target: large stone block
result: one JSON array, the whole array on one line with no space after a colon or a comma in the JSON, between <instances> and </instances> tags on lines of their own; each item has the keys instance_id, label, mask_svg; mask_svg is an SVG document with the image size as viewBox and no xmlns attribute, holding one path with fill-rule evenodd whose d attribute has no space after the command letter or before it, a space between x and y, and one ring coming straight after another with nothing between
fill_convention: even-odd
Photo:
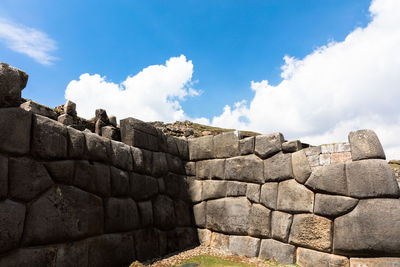
<instances>
[{"instance_id":1,"label":"large stone block","mask_svg":"<svg viewBox=\"0 0 400 267\"><path fill-rule=\"evenodd\" d=\"M251 182L262 183L264 182L263 167L263 161L254 155L249 155L247 156L242 156L226 159L225 164L225 179L232 180L237 180Z\"/></svg>"},{"instance_id":2,"label":"large stone block","mask_svg":"<svg viewBox=\"0 0 400 267\"><path fill-rule=\"evenodd\" d=\"M341 196L328 195L324 194L315 194L315 200L314 213L320 215L332 217L336 217L344 214L348 212L354 208L358 204L358 200L353 198Z\"/></svg>"},{"instance_id":3,"label":"large stone block","mask_svg":"<svg viewBox=\"0 0 400 267\"><path fill-rule=\"evenodd\" d=\"M43 158L53 159L58 158L66 158L68 154L68 139L67 141L68 132L66 126L62 125L62 124L43 116L37 115L33 115L33 124L32 147L32 153L36 156Z\"/></svg>"},{"instance_id":4,"label":"large stone block","mask_svg":"<svg viewBox=\"0 0 400 267\"><path fill-rule=\"evenodd\" d=\"M84 266L88 266L88 239L86 239L81 241L75 242L64 243L57 246L56 264L54 265L57 267L63 267Z\"/></svg>"},{"instance_id":5,"label":"large stone block","mask_svg":"<svg viewBox=\"0 0 400 267\"><path fill-rule=\"evenodd\" d=\"M348 190L348 194L353 197L361 198L370 197L399 197L399 188L395 177L389 165L385 160L369 159L371 160L365 160L347 163L346 166L346 171Z\"/></svg>"},{"instance_id":6,"label":"large stone block","mask_svg":"<svg viewBox=\"0 0 400 267\"><path fill-rule=\"evenodd\" d=\"M219 249L223 251L229 251L229 235L225 235L220 233L214 232L211 233L210 247L213 247Z\"/></svg>"},{"instance_id":7,"label":"large stone block","mask_svg":"<svg viewBox=\"0 0 400 267\"><path fill-rule=\"evenodd\" d=\"M88 161L83 160L81 161L76 161L76 168L74 181L74 185L84 190L98 195L107 197L111 195L110 166L100 163L95 163L97 162L92 163Z\"/></svg>"},{"instance_id":8,"label":"large stone block","mask_svg":"<svg viewBox=\"0 0 400 267\"><path fill-rule=\"evenodd\" d=\"M54 247L41 247L39 248L23 248L16 251L1 258L0 259L0 266L11 267L29 266L32 267L55 267L57 249Z\"/></svg>"},{"instance_id":9,"label":"large stone block","mask_svg":"<svg viewBox=\"0 0 400 267\"><path fill-rule=\"evenodd\" d=\"M166 190L166 194L170 196L171 198L176 199L189 199L188 189L188 185L185 179L185 176L179 175L173 173L169 173L164 179Z\"/></svg>"},{"instance_id":10,"label":"large stone block","mask_svg":"<svg viewBox=\"0 0 400 267\"><path fill-rule=\"evenodd\" d=\"M2 152L20 154L25 154L29 153L30 147L30 139L32 117L31 113L19 108L2 108L0 111L0 129L1 127L0 136L0 149Z\"/></svg>"},{"instance_id":11,"label":"large stone block","mask_svg":"<svg viewBox=\"0 0 400 267\"><path fill-rule=\"evenodd\" d=\"M351 149L352 159L354 161L365 159L386 159L385 153L379 140L375 132L371 130L359 130L354 132L350 132L348 137Z\"/></svg>"},{"instance_id":12,"label":"large stone block","mask_svg":"<svg viewBox=\"0 0 400 267\"><path fill-rule=\"evenodd\" d=\"M149 199L148 201L139 202L138 204L139 212L141 220L141 225L142 227L146 227L152 225L153 223L153 216L152 203Z\"/></svg>"},{"instance_id":13,"label":"large stone block","mask_svg":"<svg viewBox=\"0 0 400 267\"><path fill-rule=\"evenodd\" d=\"M156 128L149 124L139 120L132 118L128 118L120 120L120 124L121 138L122 142L128 145L146 149L154 151L158 151L158 134Z\"/></svg>"},{"instance_id":14,"label":"large stone block","mask_svg":"<svg viewBox=\"0 0 400 267\"><path fill-rule=\"evenodd\" d=\"M85 135L86 145L87 158L91 160L101 161L106 162L110 162L111 159L109 157L112 153L111 145L111 141L94 133L84 132Z\"/></svg>"},{"instance_id":15,"label":"large stone block","mask_svg":"<svg viewBox=\"0 0 400 267\"><path fill-rule=\"evenodd\" d=\"M9 158L9 182L8 180L9 187L9 195L13 198L24 201L29 201L31 200L52 186L53 182L50 177L46 169L43 164L35 161L29 158Z\"/></svg>"},{"instance_id":16,"label":"large stone block","mask_svg":"<svg viewBox=\"0 0 400 267\"><path fill-rule=\"evenodd\" d=\"M180 158L169 154L166 154L166 158L168 165L168 170L177 174L185 174L184 164ZM153 156L154 158L154 155Z\"/></svg>"},{"instance_id":17,"label":"large stone block","mask_svg":"<svg viewBox=\"0 0 400 267\"><path fill-rule=\"evenodd\" d=\"M289 241L288 240L290 228L292 224L293 216L293 215L286 213L278 211L274 211L272 212L271 221L271 230L272 238L285 242Z\"/></svg>"},{"instance_id":18,"label":"large stone block","mask_svg":"<svg viewBox=\"0 0 400 267\"><path fill-rule=\"evenodd\" d=\"M226 181L210 180L206 180L203 182L202 195L202 200L206 200L210 199L221 198L226 196L226 191L227 183Z\"/></svg>"},{"instance_id":19,"label":"large stone block","mask_svg":"<svg viewBox=\"0 0 400 267\"><path fill-rule=\"evenodd\" d=\"M285 153L292 153L298 151L302 149L302 145L300 141L298 140L292 140L290 141L289 141L282 143L282 151Z\"/></svg>"},{"instance_id":20,"label":"large stone block","mask_svg":"<svg viewBox=\"0 0 400 267\"><path fill-rule=\"evenodd\" d=\"M186 139L180 138L176 138L176 142L178 149L179 154L178 156L183 160L189 160L189 150L188 141Z\"/></svg>"},{"instance_id":21,"label":"large stone block","mask_svg":"<svg viewBox=\"0 0 400 267\"><path fill-rule=\"evenodd\" d=\"M260 204L252 204L250 214L249 227L248 234L251 236L266 238L271 236L271 211Z\"/></svg>"},{"instance_id":22,"label":"large stone block","mask_svg":"<svg viewBox=\"0 0 400 267\"><path fill-rule=\"evenodd\" d=\"M284 243L271 239L265 239L261 241L260 251L259 254L259 258L264 260L267 259L279 262L281 264L290 264L295 262L295 256L296 250L295 246Z\"/></svg>"},{"instance_id":23,"label":"large stone block","mask_svg":"<svg viewBox=\"0 0 400 267\"><path fill-rule=\"evenodd\" d=\"M308 161L305 153L303 149L292 154L292 165L294 178L300 183L304 184L306 182L310 175L312 171Z\"/></svg>"},{"instance_id":24,"label":"large stone block","mask_svg":"<svg viewBox=\"0 0 400 267\"><path fill-rule=\"evenodd\" d=\"M20 107L25 110L28 111L29 111L35 114L47 117L53 120L57 120L57 113L52 109L48 107L41 104L35 102L31 100L28 100L28 101L21 104Z\"/></svg>"},{"instance_id":25,"label":"large stone block","mask_svg":"<svg viewBox=\"0 0 400 267\"><path fill-rule=\"evenodd\" d=\"M249 183L248 185L247 183L246 197L252 202L259 203L260 201L260 197L261 185L257 184L253 184Z\"/></svg>"},{"instance_id":26,"label":"large stone block","mask_svg":"<svg viewBox=\"0 0 400 267\"><path fill-rule=\"evenodd\" d=\"M209 179L216 178L223 179L224 177L225 160L223 159L215 159L211 160L205 160L196 162L196 172L197 178L202 179Z\"/></svg>"},{"instance_id":27,"label":"large stone block","mask_svg":"<svg viewBox=\"0 0 400 267\"><path fill-rule=\"evenodd\" d=\"M261 186L260 203L269 208L275 210L277 207L278 186L278 183L276 182L270 182L266 183Z\"/></svg>"},{"instance_id":28,"label":"large stone block","mask_svg":"<svg viewBox=\"0 0 400 267\"><path fill-rule=\"evenodd\" d=\"M194 203L198 202L202 200L202 186L203 182L195 179L191 179L189 180L188 189L188 193L191 201Z\"/></svg>"},{"instance_id":29,"label":"large stone block","mask_svg":"<svg viewBox=\"0 0 400 267\"><path fill-rule=\"evenodd\" d=\"M313 250L299 247L297 250L297 259L296 263L301 266L308 267L349 267L349 260L347 257L336 255L320 252Z\"/></svg>"},{"instance_id":30,"label":"large stone block","mask_svg":"<svg viewBox=\"0 0 400 267\"><path fill-rule=\"evenodd\" d=\"M154 178L149 176L137 174L132 172L130 176L130 190L132 198L136 200L145 200L157 194L159 190L158 189L158 184L157 179Z\"/></svg>"},{"instance_id":31,"label":"large stone block","mask_svg":"<svg viewBox=\"0 0 400 267\"><path fill-rule=\"evenodd\" d=\"M131 152L133 160L133 167L134 171L140 173L144 173L145 171L144 158L143 154L143 150L138 148L132 147L131 148Z\"/></svg>"},{"instance_id":32,"label":"large stone block","mask_svg":"<svg viewBox=\"0 0 400 267\"><path fill-rule=\"evenodd\" d=\"M245 197L241 197L237 198L227 198L207 201L207 228L211 230L232 234L247 234L249 223L251 204Z\"/></svg>"},{"instance_id":33,"label":"large stone block","mask_svg":"<svg viewBox=\"0 0 400 267\"><path fill-rule=\"evenodd\" d=\"M24 229L25 209L25 205L10 200L0 201L0 254L19 246L19 242L21 238Z\"/></svg>"},{"instance_id":34,"label":"large stone block","mask_svg":"<svg viewBox=\"0 0 400 267\"><path fill-rule=\"evenodd\" d=\"M103 231L104 216L103 211L103 204L101 198L71 186L60 185L54 187L32 203L28 210L25 223L25 229L23 237L23 245L35 245L62 242L66 240L72 240L81 239L85 237L101 234Z\"/></svg>"},{"instance_id":35,"label":"large stone block","mask_svg":"<svg viewBox=\"0 0 400 267\"><path fill-rule=\"evenodd\" d=\"M226 196L231 197L242 196L246 196L247 190L247 183L242 182L228 181L227 182L227 191Z\"/></svg>"},{"instance_id":36,"label":"large stone block","mask_svg":"<svg viewBox=\"0 0 400 267\"><path fill-rule=\"evenodd\" d=\"M86 143L85 140L85 136L82 132L71 127L67 127L68 135L68 153L69 157L81 159L84 157Z\"/></svg>"},{"instance_id":37,"label":"large stone block","mask_svg":"<svg viewBox=\"0 0 400 267\"><path fill-rule=\"evenodd\" d=\"M157 135L158 151L160 152L164 152L168 153L168 143L166 134L164 134L162 130L157 128L156 127Z\"/></svg>"},{"instance_id":38,"label":"large stone block","mask_svg":"<svg viewBox=\"0 0 400 267\"><path fill-rule=\"evenodd\" d=\"M367 199L365 200L360 200L356 208L349 213L345 215L335 219L334 226L334 251L346 254L352 254L375 253L373 254L381 253L387 255L395 255L400 253L400 199Z\"/></svg>"},{"instance_id":39,"label":"large stone block","mask_svg":"<svg viewBox=\"0 0 400 267\"><path fill-rule=\"evenodd\" d=\"M149 228L151 229L144 229L138 230L134 232L134 236L136 247L136 257L139 261L150 260L148 259L153 259L159 256L159 237L158 233L155 229Z\"/></svg>"},{"instance_id":40,"label":"large stone block","mask_svg":"<svg viewBox=\"0 0 400 267\"><path fill-rule=\"evenodd\" d=\"M240 154L241 155L253 154L254 153L255 145L255 138L253 135L252 137L248 137L240 140L239 142L239 146Z\"/></svg>"},{"instance_id":41,"label":"large stone block","mask_svg":"<svg viewBox=\"0 0 400 267\"><path fill-rule=\"evenodd\" d=\"M294 216L293 221L289 238L289 243L305 247L327 252L331 251L332 237L331 233L332 229L332 221L326 218L319 216L311 214L298 214Z\"/></svg>"},{"instance_id":42,"label":"large stone block","mask_svg":"<svg viewBox=\"0 0 400 267\"><path fill-rule=\"evenodd\" d=\"M205 226L206 228L206 224L207 206L207 202L204 201L200 203L193 206L193 210L194 218L196 226L204 228Z\"/></svg>"},{"instance_id":43,"label":"large stone block","mask_svg":"<svg viewBox=\"0 0 400 267\"><path fill-rule=\"evenodd\" d=\"M111 173L111 195L114 196L128 196L130 195L129 174L129 173L120 169L119 169L112 166L110 167Z\"/></svg>"},{"instance_id":44,"label":"large stone block","mask_svg":"<svg viewBox=\"0 0 400 267\"><path fill-rule=\"evenodd\" d=\"M188 140L189 154L189 159L192 160L197 160L208 159L213 158L214 154L213 141L213 136L211 135L209 136L205 136L197 138L190 139Z\"/></svg>"},{"instance_id":45,"label":"large stone block","mask_svg":"<svg viewBox=\"0 0 400 267\"><path fill-rule=\"evenodd\" d=\"M396 257L382 257L378 258L350 258L350 267L381 267L385 266L386 267L399 267L400 265L400 258Z\"/></svg>"},{"instance_id":46,"label":"large stone block","mask_svg":"<svg viewBox=\"0 0 400 267\"><path fill-rule=\"evenodd\" d=\"M163 176L164 175L168 173L168 164L167 157L171 155L167 154L163 153L165 152L153 152L153 157L152 155L153 162L152 176L157 177Z\"/></svg>"},{"instance_id":47,"label":"large stone block","mask_svg":"<svg viewBox=\"0 0 400 267\"><path fill-rule=\"evenodd\" d=\"M167 196L163 195L158 195L156 199L155 199L153 203L154 223L159 229L166 230L171 229L175 227L176 218L175 217L174 204L172 200Z\"/></svg>"},{"instance_id":48,"label":"large stone block","mask_svg":"<svg viewBox=\"0 0 400 267\"><path fill-rule=\"evenodd\" d=\"M260 239L246 236L230 236L229 239L229 251L234 254L240 255L248 257L257 257L259 251L260 245Z\"/></svg>"},{"instance_id":49,"label":"large stone block","mask_svg":"<svg viewBox=\"0 0 400 267\"><path fill-rule=\"evenodd\" d=\"M239 139L238 135L234 132L229 132L225 133L222 133L218 135L214 136L213 140L214 144L213 143L214 149L214 157L217 158L226 158L230 157L239 156Z\"/></svg>"},{"instance_id":50,"label":"large stone block","mask_svg":"<svg viewBox=\"0 0 400 267\"><path fill-rule=\"evenodd\" d=\"M284 138L282 134L280 133L272 133L274 134L260 135L256 136L255 139L255 153L260 157L264 159L269 157L277 153L282 150L282 143L284 142Z\"/></svg>"},{"instance_id":51,"label":"large stone block","mask_svg":"<svg viewBox=\"0 0 400 267\"><path fill-rule=\"evenodd\" d=\"M8 158L4 157L5 156L0 155L0 199L7 197L8 191Z\"/></svg>"},{"instance_id":52,"label":"large stone block","mask_svg":"<svg viewBox=\"0 0 400 267\"><path fill-rule=\"evenodd\" d=\"M303 185L298 183L293 179L285 181L279 183L278 191L277 208L278 210L297 213L304 212L313 212L314 198L314 193Z\"/></svg>"},{"instance_id":53,"label":"large stone block","mask_svg":"<svg viewBox=\"0 0 400 267\"><path fill-rule=\"evenodd\" d=\"M21 102L21 92L26 86L28 80L28 76L25 72L21 70L11 66L6 63L0 63L0 107L12 107L19 106Z\"/></svg>"},{"instance_id":54,"label":"large stone block","mask_svg":"<svg viewBox=\"0 0 400 267\"><path fill-rule=\"evenodd\" d=\"M45 162L45 166L51 177L55 182L65 184L73 184L74 179L75 167L75 162L72 160L63 160L59 161L55 161Z\"/></svg>"},{"instance_id":55,"label":"large stone block","mask_svg":"<svg viewBox=\"0 0 400 267\"><path fill-rule=\"evenodd\" d=\"M143 149L141 152L143 156L143 161L144 173L147 175L152 175L153 169L153 154L155 154L151 151Z\"/></svg>"},{"instance_id":56,"label":"large stone block","mask_svg":"<svg viewBox=\"0 0 400 267\"><path fill-rule=\"evenodd\" d=\"M108 139L117 141L121 141L120 134L120 129L113 126L107 125L108 126L103 126L101 129L101 136Z\"/></svg>"},{"instance_id":57,"label":"large stone block","mask_svg":"<svg viewBox=\"0 0 400 267\"><path fill-rule=\"evenodd\" d=\"M111 161L113 165L121 169L127 170L128 171L132 171L133 169L133 161L131 153L131 150L129 146L123 143L115 141L111 141Z\"/></svg>"},{"instance_id":58,"label":"large stone block","mask_svg":"<svg viewBox=\"0 0 400 267\"><path fill-rule=\"evenodd\" d=\"M204 246L210 246L211 240L211 236L212 232L210 230L206 229L202 229L198 228L197 231L198 238L201 245Z\"/></svg>"},{"instance_id":59,"label":"large stone block","mask_svg":"<svg viewBox=\"0 0 400 267\"><path fill-rule=\"evenodd\" d=\"M124 232L132 230L138 228L140 225L140 220L138 210L136 204L132 199L128 198L109 198L104 201L105 230L107 233L118 232Z\"/></svg>"},{"instance_id":60,"label":"large stone block","mask_svg":"<svg viewBox=\"0 0 400 267\"><path fill-rule=\"evenodd\" d=\"M177 145L177 141L175 140L179 139L174 136L168 135L166 135L167 147L167 151L170 154L177 156L179 155L179 153Z\"/></svg>"},{"instance_id":61,"label":"large stone block","mask_svg":"<svg viewBox=\"0 0 400 267\"><path fill-rule=\"evenodd\" d=\"M293 178L292 162L291 155L292 154L288 154L278 153L272 157L265 160L264 161L264 175L265 181L279 181L288 179Z\"/></svg>"},{"instance_id":62,"label":"large stone block","mask_svg":"<svg viewBox=\"0 0 400 267\"><path fill-rule=\"evenodd\" d=\"M191 227L178 227L173 230L169 231L168 232L168 251L170 252L186 250L186 249L191 248L198 245L197 230Z\"/></svg>"},{"instance_id":63,"label":"large stone block","mask_svg":"<svg viewBox=\"0 0 400 267\"><path fill-rule=\"evenodd\" d=\"M174 206L176 222L176 226L179 227L191 226L192 224L192 207L184 201L182 200L177 200L175 201L174 202Z\"/></svg>"},{"instance_id":64,"label":"large stone block","mask_svg":"<svg viewBox=\"0 0 400 267\"><path fill-rule=\"evenodd\" d=\"M345 173L345 164L341 163L334 164L325 166L315 169L305 184L307 186L311 188L316 191L325 192L342 195L347 195L347 183Z\"/></svg>"}]
</instances>

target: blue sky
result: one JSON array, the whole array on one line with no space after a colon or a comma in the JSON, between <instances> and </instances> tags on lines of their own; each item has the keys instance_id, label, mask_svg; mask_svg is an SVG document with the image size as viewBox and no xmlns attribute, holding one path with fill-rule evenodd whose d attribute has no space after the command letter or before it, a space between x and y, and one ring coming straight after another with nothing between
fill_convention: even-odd
<instances>
[{"instance_id":1,"label":"blue sky","mask_svg":"<svg viewBox=\"0 0 400 267\"><path fill-rule=\"evenodd\" d=\"M400 157L400 143L397 139L400 129L393 126L400 122L398 107L394 100L400 95L398 73L400 69L399 49L400 39L398 15L400 11L399 0L319 0L189 1L106 1L2 0L0 4L0 59L27 72L30 76L27 88L23 92L23 96L52 107L65 102L65 96L77 102L79 115L86 117L94 116L94 109L101 107L118 117L131 116L146 120L160 120L169 121L188 119L224 127L255 130L266 133L280 131L289 139L298 138L313 143L345 140L349 131L361 128L373 128L377 132L389 153Z\"/></svg>"}]
</instances>

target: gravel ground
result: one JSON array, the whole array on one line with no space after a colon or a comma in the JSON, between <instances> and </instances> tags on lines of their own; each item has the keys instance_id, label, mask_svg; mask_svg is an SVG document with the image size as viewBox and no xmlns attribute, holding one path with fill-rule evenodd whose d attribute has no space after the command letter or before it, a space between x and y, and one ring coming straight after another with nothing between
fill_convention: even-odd
<instances>
[{"instance_id":1,"label":"gravel ground","mask_svg":"<svg viewBox=\"0 0 400 267\"><path fill-rule=\"evenodd\" d=\"M136 261L129 266L132 267L170 267L180 263L184 260L200 255L204 255L217 256L227 260L246 263L251 264L255 267L266 267L277 266L275 265L271 265L266 262L261 260L257 258L248 258L244 256L240 256L234 255L228 252L220 250L210 247L202 246L198 246L198 247L188 250L182 252L178 254L172 255L159 260L152 263L140 263Z\"/></svg>"}]
</instances>

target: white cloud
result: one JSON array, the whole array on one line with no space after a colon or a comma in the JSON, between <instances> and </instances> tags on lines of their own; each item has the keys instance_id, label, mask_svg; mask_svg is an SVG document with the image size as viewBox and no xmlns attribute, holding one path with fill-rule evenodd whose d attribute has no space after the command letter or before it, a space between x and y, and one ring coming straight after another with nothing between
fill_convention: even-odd
<instances>
[{"instance_id":1,"label":"white cloud","mask_svg":"<svg viewBox=\"0 0 400 267\"><path fill-rule=\"evenodd\" d=\"M39 63L45 65L51 65L56 58L50 54L52 52L57 49L56 42L50 38L47 34L43 32L33 28L27 27L23 25L19 25L2 18L0 18L0 43L2 42L10 49L16 52L24 54L32 58Z\"/></svg>"},{"instance_id":2,"label":"white cloud","mask_svg":"<svg viewBox=\"0 0 400 267\"><path fill-rule=\"evenodd\" d=\"M375 130L384 146L388 158L400 158L400 15L400 0L376 0L371 3L370 10L372 21L364 28L358 28L353 31L341 42L330 42L325 46L319 48L302 59L285 56L281 76L283 80L276 86L269 85L268 81L252 82L251 87L256 93L249 105L226 106L222 114L213 118L212 124L224 127L246 128L267 133L278 131L283 132L288 139L299 138L303 141L315 144L337 141L346 141L348 133L352 130L363 128L369 128Z\"/></svg>"},{"instance_id":3,"label":"white cloud","mask_svg":"<svg viewBox=\"0 0 400 267\"><path fill-rule=\"evenodd\" d=\"M179 57L172 57L166 61L165 65L154 65L147 67L134 76L127 77L127 79L120 84L116 84L108 81L103 77L98 74L91 75L86 73L81 75L78 81L74 80L69 83L65 92L65 98L76 102L78 115L87 118L93 117L96 109L101 108L106 109L108 114L116 115L118 119L129 117L134 117L146 121L150 121L159 120L168 122L171 121L189 119L184 112L179 102L183 100L187 96L195 96L201 93L192 88L193 82L192 83L193 66L192 62L183 55Z\"/></svg>"}]
</instances>

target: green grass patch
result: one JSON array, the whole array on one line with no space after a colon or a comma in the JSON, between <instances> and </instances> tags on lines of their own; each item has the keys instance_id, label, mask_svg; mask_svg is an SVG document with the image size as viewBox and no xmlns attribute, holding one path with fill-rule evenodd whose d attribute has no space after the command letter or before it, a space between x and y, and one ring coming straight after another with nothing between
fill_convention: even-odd
<instances>
[{"instance_id":1,"label":"green grass patch","mask_svg":"<svg viewBox=\"0 0 400 267\"><path fill-rule=\"evenodd\" d=\"M217 257L206 255L201 255L188 259L184 260L181 264L174 267L178 267L184 264L194 263L199 264L199 267L252 267L254 266L244 263L231 261L227 260Z\"/></svg>"}]
</instances>

